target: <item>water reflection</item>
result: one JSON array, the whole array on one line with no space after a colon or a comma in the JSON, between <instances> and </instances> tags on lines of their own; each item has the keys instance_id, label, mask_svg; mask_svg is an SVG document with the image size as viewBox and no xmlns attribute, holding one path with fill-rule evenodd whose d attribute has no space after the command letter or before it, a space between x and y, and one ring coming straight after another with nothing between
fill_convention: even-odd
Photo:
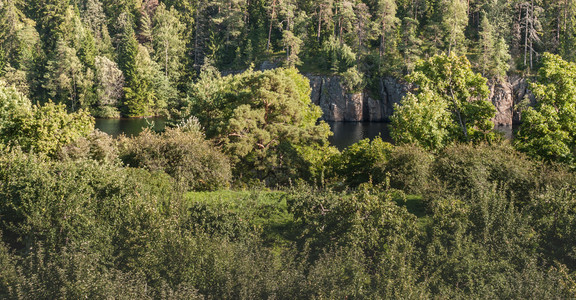
<instances>
[{"instance_id":1,"label":"water reflection","mask_svg":"<svg viewBox=\"0 0 576 300\"><path fill-rule=\"evenodd\" d=\"M380 135L384 141L392 142L390 131L390 124L382 122L328 122L334 135L329 139L332 145L336 146L340 151L351 145L365 138L373 139ZM96 119L96 128L113 136L117 136L121 134L132 136L139 134L145 128L151 128L156 131L160 131L164 130L166 121L162 118L149 118L145 119ZM511 126L497 126L496 130L501 131L507 139L512 139L518 128Z\"/></svg>"},{"instance_id":2,"label":"water reflection","mask_svg":"<svg viewBox=\"0 0 576 300\"><path fill-rule=\"evenodd\" d=\"M351 145L363 139L367 138L372 139L380 135L384 141L393 143L390 133L390 123L360 122L328 122L334 134L330 139L331 144L335 146L340 150L342 150ZM506 139L512 139L517 130L517 126L498 126L494 129L503 133Z\"/></svg>"},{"instance_id":3,"label":"water reflection","mask_svg":"<svg viewBox=\"0 0 576 300\"><path fill-rule=\"evenodd\" d=\"M331 144L341 150L363 139L367 138L372 139L380 135L384 141L392 142L392 139L390 133L389 123L377 122L328 122L334 134L330 139Z\"/></svg>"},{"instance_id":4,"label":"water reflection","mask_svg":"<svg viewBox=\"0 0 576 300\"><path fill-rule=\"evenodd\" d=\"M160 131L164 130L165 124L165 119L161 118L141 118L135 119L123 118L121 119L96 119L95 127L101 131L113 136L117 136L121 134L125 134L128 136L132 136L137 135L146 128L150 128L155 131Z\"/></svg>"}]
</instances>

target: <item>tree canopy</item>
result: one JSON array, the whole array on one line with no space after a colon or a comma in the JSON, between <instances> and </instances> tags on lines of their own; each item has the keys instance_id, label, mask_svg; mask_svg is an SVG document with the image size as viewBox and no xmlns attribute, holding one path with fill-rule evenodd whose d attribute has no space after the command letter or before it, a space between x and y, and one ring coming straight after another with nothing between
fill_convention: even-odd
<instances>
[{"instance_id":1,"label":"tree canopy","mask_svg":"<svg viewBox=\"0 0 576 300\"><path fill-rule=\"evenodd\" d=\"M47 154L54 157L61 147L91 133L94 128L94 120L87 111L83 110L73 113L68 113L64 105L50 102L44 105L32 105L29 99L12 87L7 87L4 82L0 82L0 140L5 145L19 146L24 150Z\"/></svg>"},{"instance_id":2,"label":"tree canopy","mask_svg":"<svg viewBox=\"0 0 576 300\"><path fill-rule=\"evenodd\" d=\"M492 103L487 100L489 95L487 80L479 74L473 71L469 62L464 56L459 56L452 55L437 55L427 60L420 61L416 64L414 72L407 76L406 80L415 85L415 93L410 92L404 98L400 104L395 106L395 111L392 117L392 134L395 140L400 143L413 143L418 144L428 149L439 149L455 141L466 142L480 141L494 138L492 131L494 125L492 121L495 115L495 109Z\"/></svg>"},{"instance_id":3,"label":"tree canopy","mask_svg":"<svg viewBox=\"0 0 576 300\"><path fill-rule=\"evenodd\" d=\"M522 124L516 139L516 143L519 149L533 156L548 160L559 161L573 163L576 155L576 64L565 61L558 55L544 53L542 67L539 71L535 82L530 83L530 88L536 99L535 107L529 107L522 111Z\"/></svg>"},{"instance_id":4,"label":"tree canopy","mask_svg":"<svg viewBox=\"0 0 576 300\"><path fill-rule=\"evenodd\" d=\"M295 68L264 71L249 71L236 75L221 77L215 70L206 69L199 81L192 86L187 105L191 114L197 116L207 133L207 137L216 139L232 158L237 170L246 175L264 179L285 180L285 176L295 171L286 168L296 162L303 159L302 154L305 148L327 145L327 138L331 133L327 124L323 122L318 124L317 121L322 115L319 107L311 103L309 81L298 73Z\"/></svg>"}]
</instances>

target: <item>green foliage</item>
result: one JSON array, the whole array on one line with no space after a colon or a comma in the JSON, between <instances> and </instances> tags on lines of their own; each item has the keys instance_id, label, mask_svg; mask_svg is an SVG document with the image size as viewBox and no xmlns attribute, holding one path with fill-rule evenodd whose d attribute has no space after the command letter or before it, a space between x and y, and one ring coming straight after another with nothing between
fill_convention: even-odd
<instances>
[{"instance_id":1,"label":"green foliage","mask_svg":"<svg viewBox=\"0 0 576 300\"><path fill-rule=\"evenodd\" d=\"M340 43L335 37L331 37L324 42L320 51L322 59L324 60L323 65L323 69L329 70L333 73L342 73L346 71L354 66L356 62L356 56L352 49L348 45Z\"/></svg>"},{"instance_id":2,"label":"green foliage","mask_svg":"<svg viewBox=\"0 0 576 300\"><path fill-rule=\"evenodd\" d=\"M216 139L230 157L236 173L243 178L254 178L267 180L271 183L285 182L293 177L298 169L306 166L310 163L303 160L302 153L308 153L307 148L316 149L327 143L327 138L330 133L328 125L322 122L317 125L317 120L321 115L320 108L310 103L310 87L307 79L294 69L277 69L263 72L248 71L238 75L223 77L209 71L192 87L189 102L190 112L198 118L205 129L208 137Z\"/></svg>"},{"instance_id":3,"label":"green foliage","mask_svg":"<svg viewBox=\"0 0 576 300\"><path fill-rule=\"evenodd\" d=\"M47 154L51 156L55 156L61 147L91 133L94 129L94 120L87 111L83 110L73 113L67 113L65 105L49 102L42 106L33 106L32 110L22 117L15 120L16 125L16 129L13 133L9 135L10 142L21 147L26 151L32 151Z\"/></svg>"},{"instance_id":4,"label":"green foliage","mask_svg":"<svg viewBox=\"0 0 576 300\"><path fill-rule=\"evenodd\" d=\"M393 127L392 135L398 143L415 143L427 149L439 149L454 141L460 141L464 142L493 140L496 136L492 131L494 125L491 120L495 114L495 107L487 100L489 93L486 79L479 74L473 72L469 62L464 56L458 57L451 55L437 55L425 61L420 61L416 66L415 71L406 78L409 82L414 83L419 91L417 95L410 93L403 99L400 106L396 105L396 111L392 117Z\"/></svg>"},{"instance_id":5,"label":"green foliage","mask_svg":"<svg viewBox=\"0 0 576 300\"><path fill-rule=\"evenodd\" d=\"M30 100L22 94L14 87L8 87L5 83L0 81L0 136L5 144L8 140L7 137L16 131L16 120L22 117L32 110L32 106Z\"/></svg>"},{"instance_id":6,"label":"green foliage","mask_svg":"<svg viewBox=\"0 0 576 300\"><path fill-rule=\"evenodd\" d=\"M3 216L0 226L5 234L5 240L13 249L24 250L27 254L19 258L19 276L22 282L14 286L21 294L54 298L76 298L87 295L97 297L150 297L161 290L168 292L174 289L158 281L158 273L150 271L167 263L157 260L154 252L157 247L162 246L174 227L175 221L167 216L177 216L177 200L167 176L90 161L58 163L19 153L3 153L0 163L1 198L0 212Z\"/></svg>"},{"instance_id":7,"label":"green foliage","mask_svg":"<svg viewBox=\"0 0 576 300\"><path fill-rule=\"evenodd\" d=\"M30 101L13 87L5 87L0 81L0 118L0 140L4 145L8 144L18 146L27 151L32 151L47 154L51 156L55 155L61 147L91 133L94 128L94 120L87 111L81 110L74 113L68 113L63 103L59 105L50 102L42 106L31 105Z\"/></svg>"},{"instance_id":8,"label":"green foliage","mask_svg":"<svg viewBox=\"0 0 576 300\"><path fill-rule=\"evenodd\" d=\"M523 155L517 152L511 146L490 146L486 145L472 146L460 144L445 148L438 156L432 167L432 171L435 177L439 178L454 193L468 197L470 193L478 194L485 190L487 186L501 185L503 190L514 196L518 202L526 201L530 193L538 184L539 179L536 177L538 166Z\"/></svg>"},{"instance_id":9,"label":"green foliage","mask_svg":"<svg viewBox=\"0 0 576 300\"><path fill-rule=\"evenodd\" d=\"M94 130L89 136L80 138L74 142L67 145L61 148L58 154L58 157L63 160L85 160L90 159L102 162L103 163L115 163L119 161L118 144L116 140L109 135L98 130Z\"/></svg>"},{"instance_id":10,"label":"green foliage","mask_svg":"<svg viewBox=\"0 0 576 300\"><path fill-rule=\"evenodd\" d=\"M364 78L363 74L359 72L357 67L355 66L348 69L348 70L341 74L344 86L348 93L352 93L361 92L364 88L366 84Z\"/></svg>"},{"instance_id":11,"label":"green foliage","mask_svg":"<svg viewBox=\"0 0 576 300\"><path fill-rule=\"evenodd\" d=\"M309 249L309 259L317 260L317 264L312 268L310 276L319 281L318 293L328 292L332 294L367 296L371 293L382 296L387 295L407 295L414 288L416 275L410 267L414 262L417 241L419 235L415 217L391 200L391 192L363 184L357 192L348 195L329 192L321 192L305 187L292 193L289 197L289 211L294 214L295 223L301 228L301 247ZM374 286L370 286L370 279L375 280ZM321 265L328 264L335 266L331 268ZM347 276L339 278L338 274ZM323 259L323 253L327 254Z\"/></svg>"},{"instance_id":12,"label":"green foliage","mask_svg":"<svg viewBox=\"0 0 576 300\"><path fill-rule=\"evenodd\" d=\"M118 68L117 64L106 57L97 56L95 59L95 76L96 94L98 99L97 104L97 108L100 112L94 115L101 117L110 117L119 116L119 113L116 108L117 107L122 96L124 83L125 80L122 71Z\"/></svg>"},{"instance_id":13,"label":"green foliage","mask_svg":"<svg viewBox=\"0 0 576 300\"><path fill-rule=\"evenodd\" d=\"M3 266L0 270L0 297L8 299L9 298L16 298L17 293L15 287L17 287L20 279L17 271L14 257L12 256L8 247L0 240L0 264Z\"/></svg>"},{"instance_id":14,"label":"green foliage","mask_svg":"<svg viewBox=\"0 0 576 300\"><path fill-rule=\"evenodd\" d=\"M449 105L432 92L423 90L420 94L416 95L410 93L403 98L400 105L395 105L395 109L392 118L392 129L391 134L395 141L400 144L414 144L429 150L441 148L450 142L449 128L452 124L451 116L448 110Z\"/></svg>"},{"instance_id":15,"label":"green foliage","mask_svg":"<svg viewBox=\"0 0 576 300\"><path fill-rule=\"evenodd\" d=\"M135 66L134 73L132 78L127 78L127 87L124 88L124 103L126 116L137 117L154 116L159 114L173 98L177 96L177 92L170 84L166 75L160 71L159 66L152 60L148 51L144 46L139 46L137 54L135 58Z\"/></svg>"},{"instance_id":16,"label":"green foliage","mask_svg":"<svg viewBox=\"0 0 576 300\"><path fill-rule=\"evenodd\" d=\"M180 83L180 79L183 74L186 53L185 42L182 38L185 30L185 25L179 21L180 14L173 8L168 10L162 3L155 12L154 18L153 39L154 59L160 66L166 77L176 86Z\"/></svg>"},{"instance_id":17,"label":"green foliage","mask_svg":"<svg viewBox=\"0 0 576 300\"><path fill-rule=\"evenodd\" d=\"M422 148L411 145L403 145L393 147L388 154L388 159L386 165L386 171L389 175L390 187L404 191L409 194L424 194L430 187L432 178L431 173L432 165L434 161L435 157Z\"/></svg>"},{"instance_id":18,"label":"green foliage","mask_svg":"<svg viewBox=\"0 0 576 300\"><path fill-rule=\"evenodd\" d=\"M386 179L386 175L385 166L389 158L389 153L394 149L392 145L382 140L380 136L370 141L368 138L350 146L344 150L340 156L336 156L329 162L332 170L336 176L343 179L347 185L356 186L370 181L376 183L383 183Z\"/></svg>"},{"instance_id":19,"label":"green foliage","mask_svg":"<svg viewBox=\"0 0 576 300\"><path fill-rule=\"evenodd\" d=\"M190 193L186 194L192 224L198 228L212 235L225 237L237 240L245 239L255 234L260 234L265 241L284 245L294 238L290 232L293 225L292 215L288 213L285 193L279 192L255 191L233 191L199 192Z\"/></svg>"},{"instance_id":20,"label":"green foliage","mask_svg":"<svg viewBox=\"0 0 576 300\"><path fill-rule=\"evenodd\" d=\"M445 149L432 165L434 184L421 186L423 197L405 196L385 187L362 184L353 191L336 192L304 185L282 191L224 191L183 193L166 174L97 161L88 156L56 161L17 151L3 151L0 160L0 229L3 233L0 245L0 292L4 297L95 298L211 298L226 299L249 298L407 298L412 297L497 298L503 295L510 298L574 298L574 290L574 208L573 178L558 170L532 162L509 147L461 145ZM387 150L387 169L400 169L394 174L404 187L419 186L417 172L425 174L427 167L411 169L417 160L430 163L431 156L418 148L405 146ZM427 209L416 211L409 202L418 199ZM91 144L103 144L107 137L95 136Z\"/></svg>"},{"instance_id":21,"label":"green foliage","mask_svg":"<svg viewBox=\"0 0 576 300\"><path fill-rule=\"evenodd\" d=\"M547 160L574 163L576 140L576 110L574 106L576 102L576 64L562 60L559 56L545 53L543 57L543 66L538 73L537 81L531 84L531 89L537 101L536 107L528 108L522 112L522 124L516 140L517 148L533 156Z\"/></svg>"},{"instance_id":22,"label":"green foliage","mask_svg":"<svg viewBox=\"0 0 576 300\"><path fill-rule=\"evenodd\" d=\"M508 50L508 46L504 38L497 36L493 26L489 21L486 15L483 15L481 24L482 30L480 33L479 46L478 68L481 72L483 76L500 81L503 81L509 68L509 62L511 58Z\"/></svg>"},{"instance_id":23,"label":"green foliage","mask_svg":"<svg viewBox=\"0 0 576 300\"><path fill-rule=\"evenodd\" d=\"M49 60L46 67L48 72L45 76L46 81L43 87L47 89L51 99L59 103L64 103L74 111L80 108L88 108L94 103L93 78L93 72L91 69L85 70L85 67L77 55L76 50L67 46L63 41L59 41L56 45L54 56L51 60Z\"/></svg>"},{"instance_id":24,"label":"green foliage","mask_svg":"<svg viewBox=\"0 0 576 300\"><path fill-rule=\"evenodd\" d=\"M163 171L170 175L180 182L184 188L195 190L216 190L228 187L231 180L231 174L230 165L227 158L209 142L205 138L198 125L169 129L161 134L157 134L147 129L134 138L123 138L120 142L120 158L129 166L143 168L153 171Z\"/></svg>"}]
</instances>

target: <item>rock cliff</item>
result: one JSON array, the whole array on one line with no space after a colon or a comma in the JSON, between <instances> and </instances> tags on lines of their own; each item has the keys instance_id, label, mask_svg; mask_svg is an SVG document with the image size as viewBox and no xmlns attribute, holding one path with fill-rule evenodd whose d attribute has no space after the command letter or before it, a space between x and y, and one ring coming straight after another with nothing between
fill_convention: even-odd
<instances>
[{"instance_id":1,"label":"rock cliff","mask_svg":"<svg viewBox=\"0 0 576 300\"><path fill-rule=\"evenodd\" d=\"M341 83L340 76L328 76L306 75L309 79L312 90L311 98L314 103L320 106L323 112L323 119L327 121L388 121L393 112L393 105L399 102L409 89L407 85L392 77L385 77L379 79L377 92L368 90L358 93L348 93ZM490 93L490 98L495 106L497 111L494 121L497 125L511 125L520 121L520 116L514 107L529 94L528 87L526 80L518 76L509 78L503 83L489 83Z\"/></svg>"},{"instance_id":2,"label":"rock cliff","mask_svg":"<svg viewBox=\"0 0 576 300\"><path fill-rule=\"evenodd\" d=\"M341 78L337 76L326 76L306 75L309 79L312 90L311 98L312 102L320 106L323 112L323 119L327 121L388 121L390 116L392 115L394 103L398 103L406 93L408 89L406 85L400 83L396 80L392 78L381 78L379 82L379 89L378 93L371 93L366 90L359 93L348 93L341 83Z\"/></svg>"}]
</instances>

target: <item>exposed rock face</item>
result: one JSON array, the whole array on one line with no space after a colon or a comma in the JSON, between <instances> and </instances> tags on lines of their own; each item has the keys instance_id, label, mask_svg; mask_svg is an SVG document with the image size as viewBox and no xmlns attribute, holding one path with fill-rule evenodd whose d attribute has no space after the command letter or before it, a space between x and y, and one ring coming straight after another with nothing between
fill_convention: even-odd
<instances>
[{"instance_id":1,"label":"exposed rock face","mask_svg":"<svg viewBox=\"0 0 576 300\"><path fill-rule=\"evenodd\" d=\"M528 97L532 106L535 102L535 99L528 89L528 84L526 79L516 76L510 76L507 81L500 83L490 83L490 98L495 106L497 111L494 121L496 125L510 125L520 123L520 113L516 108L518 104Z\"/></svg>"},{"instance_id":2,"label":"exposed rock face","mask_svg":"<svg viewBox=\"0 0 576 300\"><path fill-rule=\"evenodd\" d=\"M495 125L511 125L513 120L513 116L514 108L515 101L513 95L513 89L512 85L508 82L501 83L495 83L489 85L490 91L490 99L492 99L492 102L496 108L496 115L494 119Z\"/></svg>"},{"instance_id":3,"label":"exposed rock face","mask_svg":"<svg viewBox=\"0 0 576 300\"><path fill-rule=\"evenodd\" d=\"M379 78L379 90L370 92L366 90L362 92L352 94L348 93L341 83L340 76L325 76L307 75L310 81L312 92L312 102L320 106L323 112L323 119L327 121L388 121L393 113L394 104L399 103L409 89L408 85L392 77ZM515 109L516 105L527 96L533 101L533 97L529 94L527 81L520 77L510 77L506 82L490 84L490 97L497 110L494 121L496 125L511 125L520 121L520 115Z\"/></svg>"},{"instance_id":4,"label":"exposed rock face","mask_svg":"<svg viewBox=\"0 0 576 300\"><path fill-rule=\"evenodd\" d=\"M322 76L308 75L312 90L311 96L312 102L320 106L323 112L323 119L327 121L388 121L393 111L393 104L398 103L405 94L407 90L406 85L401 84L396 80L392 78L384 78L380 79L380 89L377 95L371 95L367 90L359 93L348 93L341 83L340 77L336 76Z\"/></svg>"}]
</instances>

